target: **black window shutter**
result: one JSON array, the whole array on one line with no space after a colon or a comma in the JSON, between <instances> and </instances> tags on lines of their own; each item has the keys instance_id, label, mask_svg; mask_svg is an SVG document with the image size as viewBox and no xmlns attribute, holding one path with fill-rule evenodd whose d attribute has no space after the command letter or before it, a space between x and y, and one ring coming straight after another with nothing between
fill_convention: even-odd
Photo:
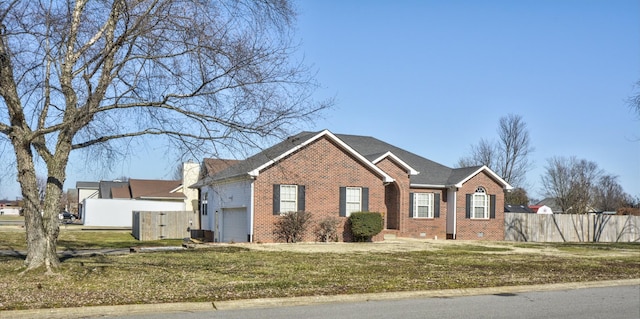
<instances>
[{"instance_id":1,"label":"black window shutter","mask_svg":"<svg viewBox=\"0 0 640 319\"><path fill-rule=\"evenodd\" d=\"M435 195L434 193L434 218L439 218L440 216L440 194L436 193Z\"/></svg>"},{"instance_id":2,"label":"black window shutter","mask_svg":"<svg viewBox=\"0 0 640 319\"><path fill-rule=\"evenodd\" d=\"M415 193L410 193L409 206L409 217L412 218L414 217L414 199Z\"/></svg>"},{"instance_id":3,"label":"black window shutter","mask_svg":"<svg viewBox=\"0 0 640 319\"><path fill-rule=\"evenodd\" d=\"M305 186L303 185L298 185L298 207L298 211L305 211Z\"/></svg>"},{"instance_id":4,"label":"black window shutter","mask_svg":"<svg viewBox=\"0 0 640 319\"><path fill-rule=\"evenodd\" d=\"M490 195L490 217L491 219L495 219L496 217L496 195Z\"/></svg>"},{"instance_id":5,"label":"black window shutter","mask_svg":"<svg viewBox=\"0 0 640 319\"><path fill-rule=\"evenodd\" d=\"M339 216L342 217L346 217L346 187L340 187L339 207Z\"/></svg>"},{"instance_id":6,"label":"black window shutter","mask_svg":"<svg viewBox=\"0 0 640 319\"><path fill-rule=\"evenodd\" d=\"M362 202L361 207L362 211L367 212L369 211L369 188L364 187L360 190L362 190Z\"/></svg>"},{"instance_id":7,"label":"black window shutter","mask_svg":"<svg viewBox=\"0 0 640 319\"><path fill-rule=\"evenodd\" d=\"M274 184L273 187L273 214L275 215L279 215L280 213L280 185L278 184Z\"/></svg>"},{"instance_id":8,"label":"black window shutter","mask_svg":"<svg viewBox=\"0 0 640 319\"><path fill-rule=\"evenodd\" d=\"M472 194L466 194L466 213L465 218L471 218L471 200Z\"/></svg>"}]
</instances>

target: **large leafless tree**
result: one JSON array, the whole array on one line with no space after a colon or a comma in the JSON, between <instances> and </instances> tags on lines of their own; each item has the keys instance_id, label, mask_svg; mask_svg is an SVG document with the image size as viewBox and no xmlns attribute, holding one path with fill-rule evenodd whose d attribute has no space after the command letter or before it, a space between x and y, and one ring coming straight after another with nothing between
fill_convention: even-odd
<instances>
[{"instance_id":1,"label":"large leafless tree","mask_svg":"<svg viewBox=\"0 0 640 319\"><path fill-rule=\"evenodd\" d=\"M10 0L0 2L0 131L14 151L18 179L24 201L27 247L26 270L45 265L48 272L60 264L55 252L59 228L57 214L70 155L74 150L91 149L94 156L103 157L117 153L121 142L140 137L160 138L185 152L207 148L212 149L250 141L272 134L284 134L301 120L308 120L329 104L315 104L309 99L315 86L311 70L293 59L296 47L291 33L296 13L288 0L222 0L214 1L184 0L26 1ZM36 161L46 168L46 192L44 202L39 200L36 170Z\"/></svg>"},{"instance_id":2,"label":"large leafless tree","mask_svg":"<svg viewBox=\"0 0 640 319\"><path fill-rule=\"evenodd\" d=\"M549 159L544 173L541 178L544 191L546 196L555 199L556 203L564 213L581 214L593 209L593 200L596 194L596 187L598 182L604 173L595 162L590 161L573 157L554 157Z\"/></svg>"},{"instance_id":3,"label":"large leafless tree","mask_svg":"<svg viewBox=\"0 0 640 319\"><path fill-rule=\"evenodd\" d=\"M490 168L498 174L506 181L512 185L523 187L526 179L526 174L531 168L530 155L533 151L526 123L520 115L510 114L499 119L498 128L498 140L494 141L483 139L476 145L471 145L471 152L469 156L461 158L458 163L458 167L481 165L485 165Z\"/></svg>"}]
</instances>

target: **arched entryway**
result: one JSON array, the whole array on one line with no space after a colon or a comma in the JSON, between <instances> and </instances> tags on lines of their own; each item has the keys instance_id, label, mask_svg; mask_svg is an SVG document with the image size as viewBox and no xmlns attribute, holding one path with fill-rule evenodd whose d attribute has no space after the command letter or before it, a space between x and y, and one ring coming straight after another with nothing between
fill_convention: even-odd
<instances>
[{"instance_id":1,"label":"arched entryway","mask_svg":"<svg viewBox=\"0 0 640 319\"><path fill-rule=\"evenodd\" d=\"M387 211L386 216L386 229L398 230L400 227L400 214L399 189L396 183L390 183L385 186L385 203Z\"/></svg>"}]
</instances>

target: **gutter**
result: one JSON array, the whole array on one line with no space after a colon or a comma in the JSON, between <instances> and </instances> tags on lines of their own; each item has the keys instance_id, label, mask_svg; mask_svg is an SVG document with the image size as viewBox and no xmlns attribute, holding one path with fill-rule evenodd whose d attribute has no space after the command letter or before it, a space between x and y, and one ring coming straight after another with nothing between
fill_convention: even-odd
<instances>
[{"instance_id":1,"label":"gutter","mask_svg":"<svg viewBox=\"0 0 640 319\"><path fill-rule=\"evenodd\" d=\"M445 185L431 184L410 184L409 186L412 188L449 188L450 186Z\"/></svg>"}]
</instances>

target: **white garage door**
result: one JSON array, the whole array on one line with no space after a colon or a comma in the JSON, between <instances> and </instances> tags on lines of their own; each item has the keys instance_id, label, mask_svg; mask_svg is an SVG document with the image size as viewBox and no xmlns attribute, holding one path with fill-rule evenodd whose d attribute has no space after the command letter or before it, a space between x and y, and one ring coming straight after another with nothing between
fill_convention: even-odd
<instances>
[{"instance_id":1,"label":"white garage door","mask_svg":"<svg viewBox=\"0 0 640 319\"><path fill-rule=\"evenodd\" d=\"M246 208L234 208L232 209L223 209L222 214L222 229L221 227L222 242L248 242L248 228L247 215Z\"/></svg>"}]
</instances>

